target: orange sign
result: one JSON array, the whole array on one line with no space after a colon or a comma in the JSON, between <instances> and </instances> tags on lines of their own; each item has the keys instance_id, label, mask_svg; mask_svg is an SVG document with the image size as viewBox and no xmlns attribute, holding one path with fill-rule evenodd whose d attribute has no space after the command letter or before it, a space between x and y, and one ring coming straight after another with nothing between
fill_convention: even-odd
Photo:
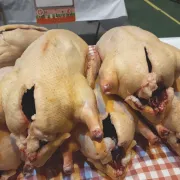
<instances>
[{"instance_id":1,"label":"orange sign","mask_svg":"<svg viewBox=\"0 0 180 180\"><path fill-rule=\"evenodd\" d=\"M50 1L48 0L48 2L52 2L51 6L48 5L46 8L46 4L44 5L42 5L43 2L45 2L45 1L41 2L41 5L43 7L38 7L39 1L43 1L42 0L35 0L36 14L37 23L40 24L53 24L58 23L71 22L75 21L75 14L74 1L72 0L72 1L71 5L62 6L55 6L53 5L53 1ZM62 5L62 0L61 3ZM57 0L53 0L55 1ZM57 5L57 3L55 4Z\"/></svg>"}]
</instances>

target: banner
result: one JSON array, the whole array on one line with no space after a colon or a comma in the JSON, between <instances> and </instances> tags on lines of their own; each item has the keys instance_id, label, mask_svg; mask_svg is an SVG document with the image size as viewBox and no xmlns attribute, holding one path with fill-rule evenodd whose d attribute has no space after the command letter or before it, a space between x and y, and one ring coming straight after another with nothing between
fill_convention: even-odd
<instances>
[{"instance_id":1,"label":"banner","mask_svg":"<svg viewBox=\"0 0 180 180\"><path fill-rule=\"evenodd\" d=\"M38 24L53 24L58 23L71 22L75 21L75 15L74 0L50 0L35 0L36 14L36 19Z\"/></svg>"}]
</instances>

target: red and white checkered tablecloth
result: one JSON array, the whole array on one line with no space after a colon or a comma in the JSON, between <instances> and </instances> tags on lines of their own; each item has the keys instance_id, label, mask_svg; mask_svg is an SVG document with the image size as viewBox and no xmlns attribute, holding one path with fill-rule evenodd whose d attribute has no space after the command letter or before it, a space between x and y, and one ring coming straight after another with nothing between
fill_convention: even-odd
<instances>
[{"instance_id":1,"label":"red and white checkered tablecloth","mask_svg":"<svg viewBox=\"0 0 180 180\"><path fill-rule=\"evenodd\" d=\"M145 151L142 147L137 145L136 148L136 153L137 153L132 161L132 165L128 171L125 179L128 180L145 180L149 179L160 180L168 180L172 179L173 180L180 179L180 158L172 152L169 149L166 145L162 144L160 144L160 145L152 147Z\"/></svg>"},{"instance_id":2,"label":"red and white checkered tablecloth","mask_svg":"<svg viewBox=\"0 0 180 180\"><path fill-rule=\"evenodd\" d=\"M125 175L125 180L152 180L150 179L159 180L176 180L180 179L180 158L170 150L165 144L160 144L155 146L149 147L145 147L146 149L138 145L135 146L134 151L135 155L128 167L126 177ZM26 180L43 180L47 179L54 180L100 180L111 179L107 177L105 178L103 177L85 161L84 157L79 153L74 153L74 173L68 177L62 173L62 161L58 160L58 156L56 155L53 160L49 164L42 168L44 169L34 170L34 174ZM20 180L24 179L21 173L17 179Z\"/></svg>"}]
</instances>

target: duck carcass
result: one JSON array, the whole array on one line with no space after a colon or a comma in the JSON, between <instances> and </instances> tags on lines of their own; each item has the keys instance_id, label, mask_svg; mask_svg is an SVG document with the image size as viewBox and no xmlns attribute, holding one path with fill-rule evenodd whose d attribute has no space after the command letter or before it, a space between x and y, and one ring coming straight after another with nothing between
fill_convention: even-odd
<instances>
[{"instance_id":1,"label":"duck carcass","mask_svg":"<svg viewBox=\"0 0 180 180\"><path fill-rule=\"evenodd\" d=\"M16 59L18 59L29 45L35 40L46 32L48 29L41 27L31 25L21 24L14 24L10 25L0 26L0 68L7 66L13 66L15 63Z\"/></svg>"},{"instance_id":2,"label":"duck carcass","mask_svg":"<svg viewBox=\"0 0 180 180\"><path fill-rule=\"evenodd\" d=\"M26 163L25 169L29 169L32 164L39 166L43 165L63 142L70 137L69 133L79 121L86 124L90 132L92 139L99 141L102 139L103 135L99 118L95 95L92 88L94 79L95 79L97 63L88 58L88 45L77 35L67 30L49 30L29 45L20 58L16 62L11 72L3 78L0 85L1 89L2 112L4 113L7 126L16 139L17 144L20 150L24 155Z\"/></svg>"},{"instance_id":3,"label":"duck carcass","mask_svg":"<svg viewBox=\"0 0 180 180\"><path fill-rule=\"evenodd\" d=\"M151 33L138 27L132 26L124 26L122 27L116 27L108 31L101 37L96 46L102 61L102 64L99 73L100 83L101 89L106 95L113 94L119 95L121 97L134 109L140 112L157 130L161 137L168 137L169 133L173 133L177 139L180 133L177 112L179 108L178 105L178 101L174 96L174 89L171 87L179 75L180 71L180 50L172 46L162 42L154 35Z\"/></svg>"}]
</instances>

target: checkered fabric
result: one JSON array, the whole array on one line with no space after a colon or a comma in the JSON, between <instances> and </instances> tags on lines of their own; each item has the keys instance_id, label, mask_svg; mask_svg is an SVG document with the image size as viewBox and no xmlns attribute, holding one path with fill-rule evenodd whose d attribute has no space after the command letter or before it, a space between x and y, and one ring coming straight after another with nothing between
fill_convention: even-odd
<instances>
[{"instance_id":1,"label":"checkered fabric","mask_svg":"<svg viewBox=\"0 0 180 180\"><path fill-rule=\"evenodd\" d=\"M152 180L150 179L159 180L176 180L180 179L180 158L172 152L169 149L169 148L165 146L167 145L161 144L160 145L152 147L151 147L145 151L143 148L137 145L136 148L136 155L132 161L132 164L126 175L126 180Z\"/></svg>"},{"instance_id":2,"label":"checkered fabric","mask_svg":"<svg viewBox=\"0 0 180 180\"><path fill-rule=\"evenodd\" d=\"M165 144L161 144L155 146L149 147L144 150L141 146L137 145L134 150L135 150L135 156L132 161L128 168L125 180L176 180L180 179L180 158L171 151L169 149ZM34 174L26 180L44 180L48 179L53 180L101 180L110 179L107 177L103 177L94 169L87 163L80 153L75 153L73 158L75 163L74 168L74 173L70 176L65 176L62 172L61 174L62 168L62 164L57 162L57 161L50 165L42 169L38 170L34 170ZM22 175L19 175L18 180L23 180Z\"/></svg>"},{"instance_id":3,"label":"checkered fabric","mask_svg":"<svg viewBox=\"0 0 180 180\"><path fill-rule=\"evenodd\" d=\"M143 147L138 144L135 146L134 151L135 155L131 163L128 168L125 180L160 180L180 180L180 157L179 157L171 151L169 149L166 145L162 144L154 146L148 147L150 146ZM34 170L34 174L26 180L44 180L48 179L53 180L105 180L105 179L109 180L110 178L106 177L102 177L95 169L92 169L80 153L75 153L73 159L75 164L74 167L74 173L69 176L65 176L62 172L62 162L56 155L54 159L55 160L51 159L52 162L42 169ZM95 46L89 46L89 55L88 53L89 58L94 58L98 55L95 49ZM24 178L21 173L17 179L19 180L23 180ZM180 94L179 95L180 98Z\"/></svg>"}]
</instances>

